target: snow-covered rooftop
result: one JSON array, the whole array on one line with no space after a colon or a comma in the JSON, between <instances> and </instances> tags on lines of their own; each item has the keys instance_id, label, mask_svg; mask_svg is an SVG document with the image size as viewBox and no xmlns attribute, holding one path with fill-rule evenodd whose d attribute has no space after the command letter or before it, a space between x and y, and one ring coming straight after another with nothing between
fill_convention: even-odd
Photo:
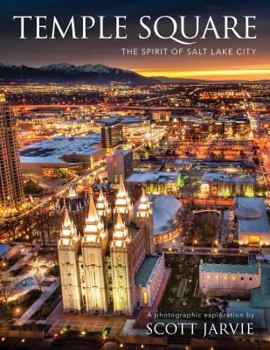
<instances>
[{"instance_id":1,"label":"snow-covered rooftop","mask_svg":"<svg viewBox=\"0 0 270 350\"><path fill-rule=\"evenodd\" d=\"M250 175L250 176L245 175L241 176L241 175L236 176L238 175L229 176L228 174L221 172L205 172L202 177L202 182L207 182L216 181L232 183L251 183L255 182L255 180L254 176Z\"/></svg>"},{"instance_id":2,"label":"snow-covered rooftop","mask_svg":"<svg viewBox=\"0 0 270 350\"><path fill-rule=\"evenodd\" d=\"M10 248L11 248L9 244L0 244L0 257L10 250Z\"/></svg>"},{"instance_id":3,"label":"snow-covered rooftop","mask_svg":"<svg viewBox=\"0 0 270 350\"><path fill-rule=\"evenodd\" d=\"M155 196L151 195L153 196L149 196L149 200L153 203L153 221L154 235L159 235L175 227L177 220L176 216L181 206L180 202L177 199L170 195L159 195Z\"/></svg>"},{"instance_id":4,"label":"snow-covered rooftop","mask_svg":"<svg viewBox=\"0 0 270 350\"><path fill-rule=\"evenodd\" d=\"M141 183L150 182L165 182L163 183L170 182L175 182L177 177L179 173L177 172L134 172L133 174L128 177L125 181L126 182L143 182Z\"/></svg>"},{"instance_id":5,"label":"snow-covered rooftop","mask_svg":"<svg viewBox=\"0 0 270 350\"><path fill-rule=\"evenodd\" d=\"M236 216L238 213L238 230L239 234L244 233L249 233L253 234L257 233L270 235L270 225L268 216L265 204L263 198L251 197L252 198L244 197L237 197L237 203L238 209L236 209ZM256 212L258 215L251 215ZM246 217L242 214L246 213Z\"/></svg>"},{"instance_id":6,"label":"snow-covered rooftop","mask_svg":"<svg viewBox=\"0 0 270 350\"><path fill-rule=\"evenodd\" d=\"M23 148L20 152L21 163L66 163L62 158L64 156L77 155L86 156L90 156L98 151L99 151L98 145L100 142L101 138L100 134L94 134L94 133L84 137L56 137L52 139L34 143L30 145Z\"/></svg>"}]
</instances>

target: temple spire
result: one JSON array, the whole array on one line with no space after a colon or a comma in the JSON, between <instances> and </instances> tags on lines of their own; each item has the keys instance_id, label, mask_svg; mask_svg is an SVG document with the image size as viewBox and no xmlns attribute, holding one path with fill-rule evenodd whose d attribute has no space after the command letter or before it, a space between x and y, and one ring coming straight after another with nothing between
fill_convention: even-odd
<instances>
[{"instance_id":1,"label":"temple spire","mask_svg":"<svg viewBox=\"0 0 270 350\"><path fill-rule=\"evenodd\" d=\"M126 189L124 183L123 177L124 176L120 175L119 184L119 189L118 193L120 193L124 195L127 195Z\"/></svg>"},{"instance_id":2,"label":"temple spire","mask_svg":"<svg viewBox=\"0 0 270 350\"><path fill-rule=\"evenodd\" d=\"M99 217L103 218L106 222L108 221L111 213L111 209L107 200L103 193L102 188L100 188L100 191L99 196L97 200L96 207L97 212L99 216Z\"/></svg>"},{"instance_id":3,"label":"temple spire","mask_svg":"<svg viewBox=\"0 0 270 350\"><path fill-rule=\"evenodd\" d=\"M129 241L128 234L128 230L125 224L122 219L121 215L118 212L113 232L113 237L112 244L117 246L121 246L125 243Z\"/></svg>"},{"instance_id":4,"label":"temple spire","mask_svg":"<svg viewBox=\"0 0 270 350\"><path fill-rule=\"evenodd\" d=\"M145 237L146 251L148 255L152 255L155 254L154 236L153 233L153 215L152 202L150 202L144 191L144 189L142 189L142 193L140 198L138 201L137 209L136 211L135 220L137 227L143 228L145 231Z\"/></svg>"},{"instance_id":5,"label":"temple spire","mask_svg":"<svg viewBox=\"0 0 270 350\"><path fill-rule=\"evenodd\" d=\"M104 225L99 216L96 209L93 196L94 195L90 194L89 203L88 215L87 215L85 227L84 232L84 242L99 242L108 235L104 229Z\"/></svg>"},{"instance_id":6,"label":"temple spire","mask_svg":"<svg viewBox=\"0 0 270 350\"><path fill-rule=\"evenodd\" d=\"M66 246L71 244L72 243L73 243L79 239L79 237L76 226L74 224L70 218L67 208L65 208L64 211L64 218L62 228L60 235L60 239L59 243L61 246L61 244Z\"/></svg>"},{"instance_id":7,"label":"temple spire","mask_svg":"<svg viewBox=\"0 0 270 350\"><path fill-rule=\"evenodd\" d=\"M133 213L133 206L130 198L126 190L122 176L120 176L119 188L117 193L116 196L114 213L117 214L121 214L124 220L127 225L130 223Z\"/></svg>"},{"instance_id":8,"label":"temple spire","mask_svg":"<svg viewBox=\"0 0 270 350\"><path fill-rule=\"evenodd\" d=\"M101 201L104 201L105 199L101 186L100 188L99 197L97 198Z\"/></svg>"},{"instance_id":9,"label":"temple spire","mask_svg":"<svg viewBox=\"0 0 270 350\"><path fill-rule=\"evenodd\" d=\"M152 207L151 203L145 193L144 188L142 188L142 193L140 199L139 199L136 213L136 217L148 217L151 213L152 215Z\"/></svg>"},{"instance_id":10,"label":"temple spire","mask_svg":"<svg viewBox=\"0 0 270 350\"><path fill-rule=\"evenodd\" d=\"M98 215L94 201L93 195L91 193L90 195L89 206L87 220L94 221L98 221L99 218Z\"/></svg>"},{"instance_id":11,"label":"temple spire","mask_svg":"<svg viewBox=\"0 0 270 350\"><path fill-rule=\"evenodd\" d=\"M149 201L148 200L148 199L145 193L144 187L142 187L142 193L140 198L140 202L144 203Z\"/></svg>"},{"instance_id":12,"label":"temple spire","mask_svg":"<svg viewBox=\"0 0 270 350\"><path fill-rule=\"evenodd\" d=\"M120 213L119 215L118 213L116 222L115 227L118 228L124 228L124 226L125 226L123 222Z\"/></svg>"},{"instance_id":13,"label":"temple spire","mask_svg":"<svg viewBox=\"0 0 270 350\"><path fill-rule=\"evenodd\" d=\"M63 227L66 228L70 227L71 225L71 220L67 209L65 206L64 211L64 216Z\"/></svg>"}]
</instances>

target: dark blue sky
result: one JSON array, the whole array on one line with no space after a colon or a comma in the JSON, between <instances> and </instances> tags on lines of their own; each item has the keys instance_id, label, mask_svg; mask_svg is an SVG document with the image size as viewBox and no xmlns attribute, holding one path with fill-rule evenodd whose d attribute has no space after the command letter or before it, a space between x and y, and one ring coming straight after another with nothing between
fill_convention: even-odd
<instances>
[{"instance_id":1,"label":"dark blue sky","mask_svg":"<svg viewBox=\"0 0 270 350\"><path fill-rule=\"evenodd\" d=\"M215 65L218 69L227 66L231 68L244 64L245 66L257 64L262 66L269 62L270 23L269 25L270 0L173 0L118 0L114 1L72 0L10 0L6 1L2 0L0 16L0 42L1 46L0 59L1 63L22 64L37 66L57 62L68 62L76 64L93 63L99 63L133 69L149 69L153 67L165 70L170 67L183 70L188 69L195 65L199 70ZM249 58L243 63L243 58L233 57L229 59L220 58L198 57L191 58L181 57L167 57L165 61L158 57L122 57L120 47L134 47L139 46L160 47L169 46L161 40L153 40L147 43L137 40L138 18L143 15L150 15L154 17L162 15L195 15L208 16L233 15L237 16L250 15L257 15L257 29L258 39L252 43L252 47L256 47L258 52L257 57ZM18 40L19 25L11 20L14 15L38 15L57 16L65 21L72 15L103 15L107 16L128 15L128 40L122 41L111 40L107 41L100 41L93 39L85 41L77 40L70 40L40 41L31 39L24 41ZM244 45L238 41L229 44L235 46ZM210 41L206 46L212 46ZM216 46L217 42L212 44Z\"/></svg>"}]
</instances>

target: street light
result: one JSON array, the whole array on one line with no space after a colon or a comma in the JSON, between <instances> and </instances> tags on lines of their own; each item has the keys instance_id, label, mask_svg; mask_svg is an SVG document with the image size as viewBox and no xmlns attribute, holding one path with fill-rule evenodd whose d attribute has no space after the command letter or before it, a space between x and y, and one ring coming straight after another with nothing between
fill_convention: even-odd
<instances>
[{"instance_id":1,"label":"street light","mask_svg":"<svg viewBox=\"0 0 270 350\"><path fill-rule=\"evenodd\" d=\"M21 311L22 310L18 307L15 309L15 313L18 315Z\"/></svg>"}]
</instances>

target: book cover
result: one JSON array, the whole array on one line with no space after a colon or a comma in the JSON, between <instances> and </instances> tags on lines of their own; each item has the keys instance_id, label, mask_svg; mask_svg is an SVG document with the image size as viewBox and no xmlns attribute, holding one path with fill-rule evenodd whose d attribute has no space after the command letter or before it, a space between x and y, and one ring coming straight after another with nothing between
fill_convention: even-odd
<instances>
[{"instance_id":1,"label":"book cover","mask_svg":"<svg viewBox=\"0 0 270 350\"><path fill-rule=\"evenodd\" d=\"M71 349L226 350L231 348L265 350L270 348L270 118L269 1L160 0L136 1L51 1L11 0L0 4L0 324L0 349Z\"/></svg>"}]
</instances>

